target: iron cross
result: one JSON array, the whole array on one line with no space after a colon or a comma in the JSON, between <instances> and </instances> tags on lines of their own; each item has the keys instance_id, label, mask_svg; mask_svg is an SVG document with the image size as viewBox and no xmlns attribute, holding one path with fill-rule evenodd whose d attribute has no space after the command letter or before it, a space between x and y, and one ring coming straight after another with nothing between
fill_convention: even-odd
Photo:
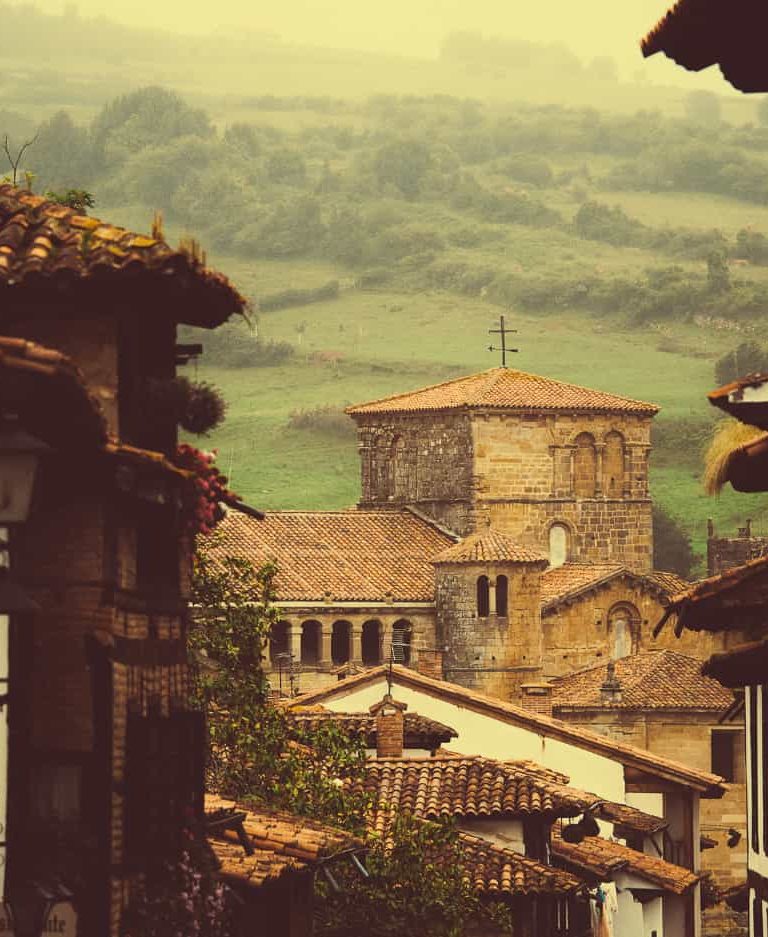
<instances>
[{"instance_id":1,"label":"iron cross","mask_svg":"<svg viewBox=\"0 0 768 937\"><path fill-rule=\"evenodd\" d=\"M502 314L500 317L500 328L488 330L490 335L499 334L501 337L501 347L498 348L491 345L488 350L492 352L496 351L500 351L502 355L502 367L507 367L506 359L507 353L516 353L520 350L516 348L508 348L506 344L506 337L510 334L516 334L518 330L505 328L505 318Z\"/></svg>"}]
</instances>

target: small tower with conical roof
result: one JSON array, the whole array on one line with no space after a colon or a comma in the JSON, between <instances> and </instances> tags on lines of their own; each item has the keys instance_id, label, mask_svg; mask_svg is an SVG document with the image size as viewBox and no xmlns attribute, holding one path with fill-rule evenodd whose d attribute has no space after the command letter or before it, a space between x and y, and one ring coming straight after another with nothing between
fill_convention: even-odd
<instances>
[{"instance_id":1,"label":"small tower with conical roof","mask_svg":"<svg viewBox=\"0 0 768 937\"><path fill-rule=\"evenodd\" d=\"M487 527L444 551L432 559L436 580L436 611L438 643L445 647L444 673L446 680L504 699L517 699L520 685L536 678L540 674L542 659L542 636L540 616L540 580L548 561L543 554L520 546L511 538Z\"/></svg>"}]
</instances>

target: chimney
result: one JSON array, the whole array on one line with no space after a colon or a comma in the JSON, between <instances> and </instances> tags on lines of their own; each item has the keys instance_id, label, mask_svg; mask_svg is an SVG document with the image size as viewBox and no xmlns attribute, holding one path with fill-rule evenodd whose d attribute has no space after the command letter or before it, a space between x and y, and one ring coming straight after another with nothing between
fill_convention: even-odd
<instances>
[{"instance_id":1,"label":"chimney","mask_svg":"<svg viewBox=\"0 0 768 937\"><path fill-rule=\"evenodd\" d=\"M544 715L552 716L552 685L549 683L526 683L521 686L521 704L524 709Z\"/></svg>"},{"instance_id":2,"label":"chimney","mask_svg":"<svg viewBox=\"0 0 768 937\"><path fill-rule=\"evenodd\" d=\"M380 702L370 707L369 712L375 716L377 752L377 758L397 758L402 757L404 744L404 712L407 708L407 704L393 700L391 693L387 693Z\"/></svg>"},{"instance_id":3,"label":"chimney","mask_svg":"<svg viewBox=\"0 0 768 937\"><path fill-rule=\"evenodd\" d=\"M616 677L614 661L610 661L607 666L607 670L606 679L600 688L601 702L608 704L621 702L622 696L622 688L619 679Z\"/></svg>"}]
</instances>

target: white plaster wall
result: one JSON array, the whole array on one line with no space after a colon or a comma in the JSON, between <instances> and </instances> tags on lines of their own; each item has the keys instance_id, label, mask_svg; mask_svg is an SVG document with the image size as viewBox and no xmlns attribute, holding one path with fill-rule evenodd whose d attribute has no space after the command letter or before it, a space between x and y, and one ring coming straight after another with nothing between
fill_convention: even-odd
<instances>
[{"instance_id":1,"label":"white plaster wall","mask_svg":"<svg viewBox=\"0 0 768 937\"><path fill-rule=\"evenodd\" d=\"M660 897L647 902L643 906L644 928L644 937L664 937L663 920L663 903Z\"/></svg>"},{"instance_id":2,"label":"white plaster wall","mask_svg":"<svg viewBox=\"0 0 768 937\"><path fill-rule=\"evenodd\" d=\"M449 744L442 746L444 750L499 759L520 759L529 760L567 775L572 785L620 803L625 802L624 774L621 764L570 743L548 738L526 728L512 725L491 716L478 713L457 704L409 687L396 686L392 692L395 697L408 705L408 710L437 720L455 729L459 736ZM387 682L383 679L323 703L330 709L341 712L367 711L370 706L380 701L386 690Z\"/></svg>"},{"instance_id":3,"label":"white plaster wall","mask_svg":"<svg viewBox=\"0 0 768 937\"><path fill-rule=\"evenodd\" d=\"M618 937L645 937L645 925L642 904L635 899L630 891L619 888L617 897L618 913L615 917L614 934Z\"/></svg>"},{"instance_id":4,"label":"white plaster wall","mask_svg":"<svg viewBox=\"0 0 768 937\"><path fill-rule=\"evenodd\" d=\"M522 855L526 855L524 839L523 822L518 820L474 818L464 818L457 821L457 826L460 830L475 835L495 844L514 851Z\"/></svg>"}]
</instances>

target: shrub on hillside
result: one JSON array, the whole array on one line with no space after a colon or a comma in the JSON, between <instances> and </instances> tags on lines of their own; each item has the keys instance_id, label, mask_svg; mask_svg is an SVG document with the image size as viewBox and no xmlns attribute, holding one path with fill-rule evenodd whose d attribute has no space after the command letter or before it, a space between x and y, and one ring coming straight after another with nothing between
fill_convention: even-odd
<instances>
[{"instance_id":1,"label":"shrub on hillside","mask_svg":"<svg viewBox=\"0 0 768 937\"><path fill-rule=\"evenodd\" d=\"M332 280L319 287L303 289L290 289L281 291L262 297L258 304L261 310L266 311L306 305L336 298L339 293L339 284L338 280Z\"/></svg>"},{"instance_id":2,"label":"shrub on hillside","mask_svg":"<svg viewBox=\"0 0 768 937\"><path fill-rule=\"evenodd\" d=\"M675 520L665 509L658 505L653 506L653 532L654 540L653 563L655 569L675 572L685 578L690 577L695 558L689 537Z\"/></svg>"},{"instance_id":3,"label":"shrub on hillside","mask_svg":"<svg viewBox=\"0 0 768 937\"><path fill-rule=\"evenodd\" d=\"M290 415L288 422L288 428L315 432L324 435L343 437L354 437L356 432L355 425L351 418L338 407L328 405L305 409L295 410Z\"/></svg>"},{"instance_id":4,"label":"shrub on hillside","mask_svg":"<svg viewBox=\"0 0 768 937\"><path fill-rule=\"evenodd\" d=\"M717 360L714 373L715 383L720 386L735 380L749 373L768 371L768 348L753 341L747 341L740 344Z\"/></svg>"}]
</instances>

